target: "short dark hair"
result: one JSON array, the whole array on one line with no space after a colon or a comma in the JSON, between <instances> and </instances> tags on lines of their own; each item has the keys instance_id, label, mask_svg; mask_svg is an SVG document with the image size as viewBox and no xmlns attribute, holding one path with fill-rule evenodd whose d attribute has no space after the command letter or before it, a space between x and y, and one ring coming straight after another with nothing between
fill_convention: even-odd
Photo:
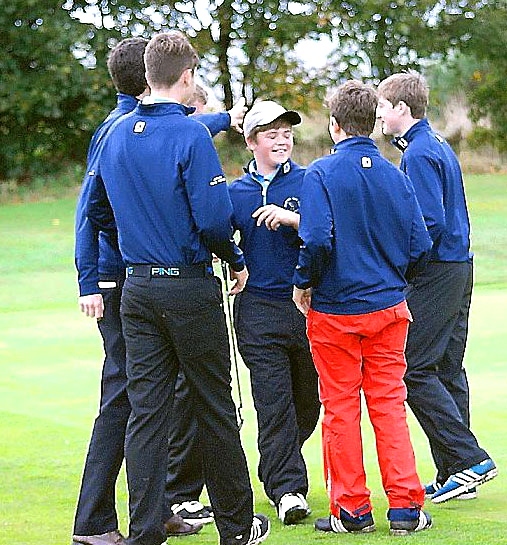
<instances>
[{"instance_id":1,"label":"short dark hair","mask_svg":"<svg viewBox=\"0 0 507 545\"><path fill-rule=\"evenodd\" d=\"M111 51L107 61L107 66L112 80L115 87L118 92L134 96L137 96L143 93L147 86L145 75L144 56L145 49L149 41L144 38L128 38L119 42Z\"/></svg>"},{"instance_id":2,"label":"short dark hair","mask_svg":"<svg viewBox=\"0 0 507 545\"><path fill-rule=\"evenodd\" d=\"M338 87L334 93L327 100L327 104L330 110L330 114L347 135L356 136L368 136L373 132L376 118L376 109L378 101L375 91L372 87L357 80L349 80Z\"/></svg>"},{"instance_id":3,"label":"short dark hair","mask_svg":"<svg viewBox=\"0 0 507 545\"><path fill-rule=\"evenodd\" d=\"M199 59L196 52L185 35L178 30L154 35L146 47L145 54L146 77L150 85L170 87L178 81L181 75L186 69L190 69L194 70L198 63Z\"/></svg>"},{"instance_id":4,"label":"short dark hair","mask_svg":"<svg viewBox=\"0 0 507 545\"><path fill-rule=\"evenodd\" d=\"M428 103L429 93L429 89L425 78L419 73L413 70L394 74L383 80L379 85L377 89L378 95L388 100L394 106L403 101L410 108L412 117L416 119L421 119L425 117Z\"/></svg>"}]
</instances>

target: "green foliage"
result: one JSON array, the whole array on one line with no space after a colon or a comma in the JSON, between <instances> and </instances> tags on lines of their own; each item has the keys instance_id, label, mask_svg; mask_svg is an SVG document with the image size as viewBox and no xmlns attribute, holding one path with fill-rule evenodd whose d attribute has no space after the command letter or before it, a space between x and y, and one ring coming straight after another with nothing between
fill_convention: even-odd
<instances>
[{"instance_id":1,"label":"green foliage","mask_svg":"<svg viewBox=\"0 0 507 545\"><path fill-rule=\"evenodd\" d=\"M404 1L382 0L353 0L349 1L331 0L328 4L327 16L332 24L331 35L336 46L332 56L329 77L334 81L351 77L362 78L366 77L378 81L401 69L417 67L420 59L432 53L431 41L432 29L429 23L429 15L435 4L435 0Z\"/></svg>"},{"instance_id":2,"label":"green foliage","mask_svg":"<svg viewBox=\"0 0 507 545\"><path fill-rule=\"evenodd\" d=\"M102 23L94 32L94 37L103 36L102 43L106 43L105 36L113 37L133 35L142 35L149 37L154 32L178 29L190 36L202 58L200 74L209 86L220 88L225 107L230 108L234 102L234 96L241 94L251 104L259 94L284 100L288 106L296 106L297 96L320 97L323 91L314 81L311 86L305 73L298 69L298 63L292 50L301 39L327 32L330 26L322 16L323 0L289 2L276 0L252 0L246 3L234 0L211 1L206 9L192 1L166 3L137 0L125 0L121 2L102 0L70 0L66 3L72 13L94 12ZM299 106L307 109L312 104L299 100Z\"/></svg>"},{"instance_id":3,"label":"green foliage","mask_svg":"<svg viewBox=\"0 0 507 545\"><path fill-rule=\"evenodd\" d=\"M502 149L504 144L500 141L496 132L487 127L475 126L467 137L467 142L472 149L479 149L488 146L492 146L498 149Z\"/></svg>"},{"instance_id":4,"label":"green foliage","mask_svg":"<svg viewBox=\"0 0 507 545\"><path fill-rule=\"evenodd\" d=\"M211 0L207 6L198 1L163 2L149 0L9 0L0 11L0 25L4 55L0 59L0 179L26 180L69 163L84 161L87 144L93 130L114 104L114 90L107 75L106 60L109 50L122 38L141 35L148 38L155 32L178 29L189 35L201 56L200 76L206 84L216 89L228 109L241 94L250 105L256 98L274 98L307 114L319 110L327 87L349 77L378 80L400 69L426 66L429 59L441 60L461 49L477 66L463 86L467 91L475 120L489 115L497 144L505 149L507 127L506 88L504 82L507 67L505 58L507 17L506 1L428 0L317 0L288 2L284 0ZM296 56L295 47L306 39L315 39L329 35L336 46L325 69L305 68Z\"/></svg>"},{"instance_id":5,"label":"green foliage","mask_svg":"<svg viewBox=\"0 0 507 545\"><path fill-rule=\"evenodd\" d=\"M62 166L57 169L51 174L33 175L30 180L20 180L13 179L6 181L0 181L0 204L42 201L52 200L69 196L75 197L77 195L85 170L84 162L80 161L72 164Z\"/></svg>"},{"instance_id":6,"label":"green foliage","mask_svg":"<svg viewBox=\"0 0 507 545\"><path fill-rule=\"evenodd\" d=\"M505 54L507 47L507 4L503 1L504 9L496 9L490 8L480 13L472 34L466 48L477 60L477 68L474 72L469 83L469 95L472 119L476 121L486 119L490 122L491 132L490 130L491 140L500 151L507 151L507 88L505 81L507 74L507 58Z\"/></svg>"},{"instance_id":7,"label":"green foliage","mask_svg":"<svg viewBox=\"0 0 507 545\"><path fill-rule=\"evenodd\" d=\"M11 177L22 179L69 161L83 160L92 124L96 123L95 106L93 102L103 84L94 78L92 71L84 70L72 53L86 27L74 25L60 2L41 0L12 0L4 3L0 12L0 26L2 33L3 54L0 58L0 142L0 179Z\"/></svg>"},{"instance_id":8,"label":"green foliage","mask_svg":"<svg viewBox=\"0 0 507 545\"><path fill-rule=\"evenodd\" d=\"M502 2L491 2L468 19L457 20L447 25L447 30L452 34L462 36L458 49L454 49L444 63L435 64L429 68L433 98L432 103L438 108L445 105L448 100L460 93L465 96L470 110L470 119L477 123L467 141L474 147L490 144L502 152L507 151L507 88L504 83L507 73L507 59L505 52L507 45L507 2Z\"/></svg>"}]
</instances>

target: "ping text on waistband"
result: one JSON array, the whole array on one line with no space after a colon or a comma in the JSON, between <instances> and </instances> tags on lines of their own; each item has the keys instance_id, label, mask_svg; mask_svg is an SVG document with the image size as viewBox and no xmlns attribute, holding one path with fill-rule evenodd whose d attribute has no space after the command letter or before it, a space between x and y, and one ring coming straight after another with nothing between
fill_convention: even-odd
<instances>
[{"instance_id":1,"label":"ping text on waistband","mask_svg":"<svg viewBox=\"0 0 507 545\"><path fill-rule=\"evenodd\" d=\"M182 278L200 278L207 276L212 271L208 271L206 264L198 264L187 266L172 266L153 264L143 264L139 265L133 265L126 268L126 277L135 276L144 277L173 279Z\"/></svg>"}]
</instances>

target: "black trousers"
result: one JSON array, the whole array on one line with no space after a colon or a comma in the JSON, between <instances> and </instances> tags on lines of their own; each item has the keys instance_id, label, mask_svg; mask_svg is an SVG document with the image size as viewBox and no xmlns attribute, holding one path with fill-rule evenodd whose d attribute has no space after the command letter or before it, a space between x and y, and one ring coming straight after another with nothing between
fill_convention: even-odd
<instances>
[{"instance_id":1,"label":"black trousers","mask_svg":"<svg viewBox=\"0 0 507 545\"><path fill-rule=\"evenodd\" d=\"M84 467L75 517L73 535L96 535L118 529L116 506L116 483L124 458L125 433L131 408L127 394L126 351L120 316L120 304L124 277L116 278L101 278L106 281L116 283L115 287L101 289L105 308L103 317L97 324L102 337L105 356L102 372L100 406L99 413L94 423ZM197 422L194 412L194 405L190 390L181 371L176 386L174 406L175 418L170 420L169 439L169 456L165 508L170 507L173 503L199 499L204 485L204 478L201 453L197 432ZM167 519L172 513L167 509Z\"/></svg>"},{"instance_id":2,"label":"black trousers","mask_svg":"<svg viewBox=\"0 0 507 545\"><path fill-rule=\"evenodd\" d=\"M173 410L175 419L170 422L169 437L169 453L167 471L165 495L166 503L169 507L176 503L181 503L188 501L198 500L204 488L204 477L202 453L199 442L197 417L195 413L195 405L190 386L181 369L177 377Z\"/></svg>"},{"instance_id":3,"label":"black trousers","mask_svg":"<svg viewBox=\"0 0 507 545\"><path fill-rule=\"evenodd\" d=\"M467 468L489 457L486 451L481 448L470 429L469 400L469 389L463 362L466 344L473 280L473 262L454 263L442 262L430 262L422 273L416 278L407 291L407 302L413 317L409 330L406 349L407 371L405 378L407 389L407 402L428 438L431 450L437 469L437 480L442 483L453 473Z\"/></svg>"},{"instance_id":4,"label":"black trousers","mask_svg":"<svg viewBox=\"0 0 507 545\"><path fill-rule=\"evenodd\" d=\"M167 463L168 437L170 420L178 417L173 410L174 389L180 365L194 398L205 480L221 541L249 531L253 516L253 498L245 455L241 445L231 387L229 344L220 286L215 277L195 279L154 279L130 276L125 283L122 297L121 310L123 329L127 350L127 389L132 409L127 429L125 448L130 517L129 545L158 545L166 540L163 524L164 514L163 503Z\"/></svg>"},{"instance_id":5,"label":"black trousers","mask_svg":"<svg viewBox=\"0 0 507 545\"><path fill-rule=\"evenodd\" d=\"M268 497L277 504L283 494L290 492L300 492L306 495L308 491L308 480L306 467L301 451L302 444L310 437L318 422L320 407L318 392L318 376L312 359L306 334L306 319L297 309L291 300L278 300L262 298L244 291L235 297L234 316L239 351L250 372L252 395L258 419L258 446L260 455L258 475Z\"/></svg>"},{"instance_id":6,"label":"black trousers","mask_svg":"<svg viewBox=\"0 0 507 545\"><path fill-rule=\"evenodd\" d=\"M117 529L118 525L115 503L115 491L117 478L124 458L124 448L125 432L130 410L130 405L126 390L126 355L120 317L120 303L123 279L105 279L116 282L116 287L101 290L105 307L104 316L98 323L103 342L105 357L102 371L100 409L94 424L84 468L74 522L74 535L97 535Z\"/></svg>"}]
</instances>

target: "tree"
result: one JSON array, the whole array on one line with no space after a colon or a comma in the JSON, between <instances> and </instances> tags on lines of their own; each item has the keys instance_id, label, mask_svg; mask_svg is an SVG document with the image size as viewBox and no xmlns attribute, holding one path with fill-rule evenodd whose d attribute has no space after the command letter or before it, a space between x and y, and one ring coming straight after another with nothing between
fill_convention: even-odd
<instances>
[{"instance_id":1,"label":"tree","mask_svg":"<svg viewBox=\"0 0 507 545\"><path fill-rule=\"evenodd\" d=\"M1 41L3 54L0 58L0 69L2 76L0 83L0 178L16 177L20 179L46 170L53 165L60 165L65 161L84 160L91 121L93 117L90 99L93 95L100 95L101 83L94 78L92 73L83 69L72 52L81 32L86 30L86 26L77 27L62 8L62 2L42 0L11 0L3 5L0 14Z\"/></svg>"},{"instance_id":2,"label":"tree","mask_svg":"<svg viewBox=\"0 0 507 545\"><path fill-rule=\"evenodd\" d=\"M443 106L459 94L465 95L472 122L481 122L473 131L469 140L478 145L485 143L493 144L502 151L507 150L507 91L504 80L507 76L507 61L505 55L507 44L507 1L490 1L477 3L462 2L441 13L436 29L441 51L447 51L443 62L429 66L433 92L438 92L437 100L432 101L437 108Z\"/></svg>"},{"instance_id":3,"label":"tree","mask_svg":"<svg viewBox=\"0 0 507 545\"><path fill-rule=\"evenodd\" d=\"M329 0L325 12L332 25L331 34L336 47L331 57L331 62L328 68L328 77L335 80L354 77L371 79L375 83L395 72L411 68L424 70L430 61L443 61L449 54L454 55L474 35L476 22L486 11L496 12L505 1L495 2L483 0Z\"/></svg>"},{"instance_id":4,"label":"tree","mask_svg":"<svg viewBox=\"0 0 507 545\"><path fill-rule=\"evenodd\" d=\"M336 80L354 77L362 79L367 78L377 82L393 73L402 69L417 67L421 58L428 56L432 50L430 46L431 40L430 35L432 31L430 14L435 5L435 0L410 0L406 1L386 0L352 0L348 1L330 0L327 11L327 16L332 24L331 35L336 46L331 58L328 74Z\"/></svg>"},{"instance_id":5,"label":"tree","mask_svg":"<svg viewBox=\"0 0 507 545\"><path fill-rule=\"evenodd\" d=\"M476 68L468 82L468 97L470 102L472 118L476 121L485 118L489 120L491 127L486 138L502 151L507 151L507 88L505 84L507 76L507 59L505 53L507 46L507 2L492 2L487 8L481 11L476 19L473 31L462 47L463 51L476 60Z\"/></svg>"},{"instance_id":6,"label":"tree","mask_svg":"<svg viewBox=\"0 0 507 545\"><path fill-rule=\"evenodd\" d=\"M302 40L328 31L330 23L322 15L321 7L324 3L320 0L302 1L256 0L242 1L236 0L210 1L205 10L200 2L186 1L165 3L140 0L86 0L73 0L66 3L73 14L95 14L98 24L93 35L108 34L113 28L118 36L141 35L148 37L155 31L178 29L190 36L202 58L200 72L207 84L220 89L225 106L230 109L236 97L243 94L251 104L258 96L267 96L304 109L310 107L312 98L320 96L320 91L302 69L293 51L296 44Z\"/></svg>"},{"instance_id":7,"label":"tree","mask_svg":"<svg viewBox=\"0 0 507 545\"><path fill-rule=\"evenodd\" d=\"M430 60L443 60L461 50L477 60L478 68L468 88L474 114L477 118L495 110L496 115L492 120L500 133L507 124L498 112L506 112L503 88L506 15L506 0L308 0L224 0L160 2L153 0L9 0L0 11L1 42L5 53L0 59L0 178L25 176L68 160L83 160L90 133L114 103L114 91L107 75L106 58L111 48L122 38L141 35L148 38L155 32L178 28L189 36L201 55L200 75L208 85L217 88L227 109L242 94L250 105L257 98L273 98L302 111L310 111L320 106L326 87L351 76L375 82L402 68L424 68ZM296 56L295 47L307 40L329 35L337 45L325 69L306 69Z\"/></svg>"}]
</instances>

